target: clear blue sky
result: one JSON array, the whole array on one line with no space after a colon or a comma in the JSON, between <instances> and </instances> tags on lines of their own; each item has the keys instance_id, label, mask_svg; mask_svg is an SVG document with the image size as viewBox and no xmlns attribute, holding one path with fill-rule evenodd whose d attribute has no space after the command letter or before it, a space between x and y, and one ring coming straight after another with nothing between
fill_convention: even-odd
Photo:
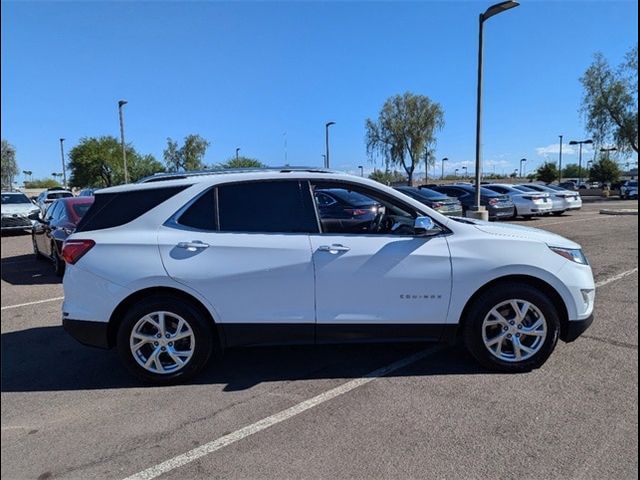
<instances>
[{"instance_id":1,"label":"clear blue sky","mask_svg":"<svg viewBox=\"0 0 640 480\"><path fill-rule=\"evenodd\" d=\"M65 137L67 151L83 136L118 135L117 100L129 100L125 112L126 138L139 151L161 158L167 137L178 139L196 132L212 142L205 159L209 164L227 159L240 147L241 153L274 165L283 165L285 132L290 165L321 165L324 148L324 123L332 119L332 167L355 172L358 165L372 166L365 156L364 119L376 117L386 97L407 91L428 95L444 107L446 125L438 135L437 158L449 157L448 170L467 164L471 173L474 156L477 17L492 1L423 2L188 2L79 2L2 2L2 136L16 147L19 168L32 170L37 179L61 170L58 138ZM529 171L546 158L555 159L559 133L567 140L585 136L578 110L582 93L579 79L596 51L602 51L616 65L638 38L637 1L545 2L521 0L522 6L489 20L485 29L485 83L484 156L487 170L511 172L524 156ZM565 149L568 162L578 159Z\"/></svg>"}]
</instances>

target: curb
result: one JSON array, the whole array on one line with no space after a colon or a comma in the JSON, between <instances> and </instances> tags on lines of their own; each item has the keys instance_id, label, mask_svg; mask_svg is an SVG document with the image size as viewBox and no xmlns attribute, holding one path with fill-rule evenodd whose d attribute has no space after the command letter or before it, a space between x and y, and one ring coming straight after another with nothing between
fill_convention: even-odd
<instances>
[{"instance_id":1,"label":"curb","mask_svg":"<svg viewBox=\"0 0 640 480\"><path fill-rule=\"evenodd\" d=\"M638 210L636 209L601 209L599 213L601 214L610 215L633 215L637 216L638 214Z\"/></svg>"}]
</instances>

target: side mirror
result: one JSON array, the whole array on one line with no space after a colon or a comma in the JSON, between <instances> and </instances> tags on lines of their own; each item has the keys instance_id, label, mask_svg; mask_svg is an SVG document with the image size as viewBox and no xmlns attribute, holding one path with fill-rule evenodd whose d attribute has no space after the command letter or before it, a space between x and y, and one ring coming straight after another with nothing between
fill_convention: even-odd
<instances>
[{"instance_id":1,"label":"side mirror","mask_svg":"<svg viewBox=\"0 0 640 480\"><path fill-rule=\"evenodd\" d=\"M441 233L442 231L438 225L429 217L417 217L414 222L414 231L416 235L425 236L431 236L436 235Z\"/></svg>"}]
</instances>

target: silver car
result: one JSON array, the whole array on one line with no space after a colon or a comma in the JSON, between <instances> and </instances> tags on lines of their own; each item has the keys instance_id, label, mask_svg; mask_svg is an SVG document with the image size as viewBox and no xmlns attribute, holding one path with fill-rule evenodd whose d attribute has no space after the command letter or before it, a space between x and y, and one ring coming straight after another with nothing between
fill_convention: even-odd
<instances>
[{"instance_id":1,"label":"silver car","mask_svg":"<svg viewBox=\"0 0 640 480\"><path fill-rule=\"evenodd\" d=\"M37 220L41 210L24 194L20 192L1 192L1 231L16 230L22 230L31 229L34 221Z\"/></svg>"},{"instance_id":2,"label":"silver car","mask_svg":"<svg viewBox=\"0 0 640 480\"><path fill-rule=\"evenodd\" d=\"M543 215L552 212L553 204L549 194L536 192L524 192L508 184L489 184L483 186L498 193L504 194L509 196L515 206L515 216L521 216L525 218L530 218L534 216Z\"/></svg>"}]
</instances>

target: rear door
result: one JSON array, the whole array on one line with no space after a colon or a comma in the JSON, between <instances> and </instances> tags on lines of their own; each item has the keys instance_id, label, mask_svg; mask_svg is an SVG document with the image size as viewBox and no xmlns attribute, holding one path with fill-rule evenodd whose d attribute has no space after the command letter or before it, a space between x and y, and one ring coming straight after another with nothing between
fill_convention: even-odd
<instances>
[{"instance_id":1,"label":"rear door","mask_svg":"<svg viewBox=\"0 0 640 480\"><path fill-rule=\"evenodd\" d=\"M169 276L199 293L213 306L216 314L215 320L221 325L228 345L252 345L276 343L313 343L315 330L314 280L309 233L317 232L319 228L308 183L295 180L263 180L226 184L209 189L180 211L159 230L159 243L162 260Z\"/></svg>"}]
</instances>

